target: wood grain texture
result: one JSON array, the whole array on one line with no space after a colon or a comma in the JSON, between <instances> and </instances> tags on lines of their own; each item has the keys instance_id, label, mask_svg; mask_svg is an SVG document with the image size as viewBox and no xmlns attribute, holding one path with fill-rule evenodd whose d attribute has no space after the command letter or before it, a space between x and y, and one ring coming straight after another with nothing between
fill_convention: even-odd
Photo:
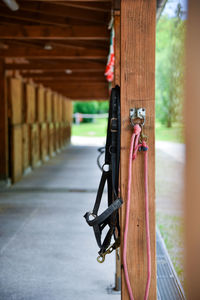
<instances>
[{"instance_id":1,"label":"wood grain texture","mask_svg":"<svg viewBox=\"0 0 200 300\"><path fill-rule=\"evenodd\" d=\"M0 180L6 180L8 177L8 163L9 159L8 150L8 109L7 102L6 87L5 76L4 61L0 59L0 99L1 103L0 116L0 141L1 139L0 148Z\"/></svg>"},{"instance_id":2,"label":"wood grain texture","mask_svg":"<svg viewBox=\"0 0 200 300\"><path fill-rule=\"evenodd\" d=\"M48 124L48 152L50 157L52 157L54 153L54 125L55 124L52 123Z\"/></svg>"},{"instance_id":3,"label":"wood grain texture","mask_svg":"<svg viewBox=\"0 0 200 300\"><path fill-rule=\"evenodd\" d=\"M149 152L148 150L149 162L149 170L148 174L149 182L149 203L151 247L152 271L152 276L150 290L149 299L156 300L156 265L155 220L155 136L154 132L155 120L155 26L156 0L122 0L121 3L121 191L124 204L122 208L121 226L122 230L122 242L124 227L127 193L128 169L128 162L130 142L132 130L129 119L129 112L130 108L145 107L147 116L144 131L148 136ZM131 202L127 252L127 261L130 279L135 299L140 300L144 298L147 275L147 259L145 225L145 210L144 187L144 159L141 153L139 153L137 159L134 163L133 168L133 177L131 191ZM122 269L122 299L125 300L129 299Z\"/></svg>"},{"instance_id":4,"label":"wood grain texture","mask_svg":"<svg viewBox=\"0 0 200 300\"><path fill-rule=\"evenodd\" d=\"M199 215L200 209L200 186L199 182L200 176L200 142L199 138L200 122L199 112L200 110L200 37L199 33L200 23L200 1L190 0L188 8L187 33L186 64L186 80L184 81L186 84L185 112L185 127L186 155L185 180L184 206L185 210L185 234L186 248L185 255L186 261L185 265L186 269L185 271L186 279L186 293L187 299L197 300L200 299L200 236L199 232L200 224L200 219Z\"/></svg>"},{"instance_id":5,"label":"wood grain texture","mask_svg":"<svg viewBox=\"0 0 200 300\"><path fill-rule=\"evenodd\" d=\"M79 26L68 26L64 28L52 26L33 26L23 25L25 26L17 25L13 25L9 24L9 26L3 25L0 26L0 38L3 39L27 39L25 40L32 39L52 39L67 40L71 39L82 40L109 40L109 34L107 26Z\"/></svg>"},{"instance_id":6,"label":"wood grain texture","mask_svg":"<svg viewBox=\"0 0 200 300\"><path fill-rule=\"evenodd\" d=\"M45 93L45 119L47 123L48 123L52 122L53 118L52 117L52 109L53 105L52 92L50 89L47 89Z\"/></svg>"},{"instance_id":7,"label":"wood grain texture","mask_svg":"<svg viewBox=\"0 0 200 300\"><path fill-rule=\"evenodd\" d=\"M39 125L37 124L34 124L30 125L30 148L31 162L31 166L34 168L38 166L40 159L40 142L39 129Z\"/></svg>"},{"instance_id":8,"label":"wood grain texture","mask_svg":"<svg viewBox=\"0 0 200 300\"><path fill-rule=\"evenodd\" d=\"M45 162L48 156L48 135L47 124L45 123L41 124L40 125L40 157L43 162Z\"/></svg>"},{"instance_id":9,"label":"wood grain texture","mask_svg":"<svg viewBox=\"0 0 200 300\"><path fill-rule=\"evenodd\" d=\"M28 124L23 124L22 127L22 138L23 148L22 152L23 160L23 171L25 171L30 165L30 129Z\"/></svg>"},{"instance_id":10,"label":"wood grain texture","mask_svg":"<svg viewBox=\"0 0 200 300\"><path fill-rule=\"evenodd\" d=\"M18 78L8 78L8 98L10 110L10 121L12 125L17 125L22 123L23 121L23 89L22 80Z\"/></svg>"},{"instance_id":11,"label":"wood grain texture","mask_svg":"<svg viewBox=\"0 0 200 300\"><path fill-rule=\"evenodd\" d=\"M35 122L36 118L36 89L34 85L30 83L26 83L28 84L25 84L25 119L26 123L31 124L32 124Z\"/></svg>"},{"instance_id":12,"label":"wood grain texture","mask_svg":"<svg viewBox=\"0 0 200 300\"><path fill-rule=\"evenodd\" d=\"M58 105L59 97L58 93L54 92L53 91L53 96L52 109L52 113L53 121L54 123L58 122Z\"/></svg>"},{"instance_id":13,"label":"wood grain texture","mask_svg":"<svg viewBox=\"0 0 200 300\"><path fill-rule=\"evenodd\" d=\"M23 170L23 155L22 134L22 125L14 125L16 126L12 126L11 131L11 174L12 183L16 183L17 182L21 179Z\"/></svg>"},{"instance_id":14,"label":"wood grain texture","mask_svg":"<svg viewBox=\"0 0 200 300\"><path fill-rule=\"evenodd\" d=\"M45 120L45 89L41 86L40 86L36 88L36 121L39 123L43 123Z\"/></svg>"}]
</instances>

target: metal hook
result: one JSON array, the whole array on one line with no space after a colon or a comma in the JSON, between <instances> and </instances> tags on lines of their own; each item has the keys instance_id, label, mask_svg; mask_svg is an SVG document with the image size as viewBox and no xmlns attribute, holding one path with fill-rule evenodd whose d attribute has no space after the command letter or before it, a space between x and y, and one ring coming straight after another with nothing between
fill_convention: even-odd
<instances>
[{"instance_id":1,"label":"metal hook","mask_svg":"<svg viewBox=\"0 0 200 300\"><path fill-rule=\"evenodd\" d=\"M139 124L141 127L144 126L145 122L146 112L145 108L131 108L130 111L130 121L132 126L136 126L134 125Z\"/></svg>"}]
</instances>

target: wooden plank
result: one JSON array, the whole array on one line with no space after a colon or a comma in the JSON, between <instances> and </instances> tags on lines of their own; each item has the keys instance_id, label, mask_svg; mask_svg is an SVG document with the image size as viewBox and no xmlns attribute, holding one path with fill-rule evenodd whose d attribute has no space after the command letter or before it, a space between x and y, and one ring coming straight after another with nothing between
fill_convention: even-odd
<instances>
[{"instance_id":1,"label":"wooden plank","mask_svg":"<svg viewBox=\"0 0 200 300\"><path fill-rule=\"evenodd\" d=\"M43 86L40 86L36 88L36 121L40 123L43 123L45 120L45 90Z\"/></svg>"},{"instance_id":2,"label":"wooden plank","mask_svg":"<svg viewBox=\"0 0 200 300\"><path fill-rule=\"evenodd\" d=\"M24 40L33 39L40 39L44 40L46 39L73 40L73 39L80 40L102 40L109 41L109 32L107 26L97 26L99 25L89 26L66 26L65 28L52 26L23 25L25 26L19 25L12 25L8 25L10 26L0 25L0 39L26 39Z\"/></svg>"},{"instance_id":3,"label":"wooden plank","mask_svg":"<svg viewBox=\"0 0 200 300\"><path fill-rule=\"evenodd\" d=\"M54 155L54 125L55 124L52 123L48 124L48 152L50 157L53 157Z\"/></svg>"},{"instance_id":4,"label":"wooden plank","mask_svg":"<svg viewBox=\"0 0 200 300\"><path fill-rule=\"evenodd\" d=\"M60 125L61 129L61 147L62 149L65 145L64 136L64 123L63 121Z\"/></svg>"},{"instance_id":5,"label":"wooden plank","mask_svg":"<svg viewBox=\"0 0 200 300\"><path fill-rule=\"evenodd\" d=\"M50 83L44 86L48 87L64 96L69 98L73 100L108 100L109 98L109 94L108 83L98 83L98 84L94 82L88 83L71 84L68 86L67 84L63 85L49 82Z\"/></svg>"},{"instance_id":6,"label":"wooden plank","mask_svg":"<svg viewBox=\"0 0 200 300\"><path fill-rule=\"evenodd\" d=\"M52 117L52 107L53 109L52 104L53 100L52 95L52 91L49 89L46 90L45 99L45 110L46 114L45 119L47 123L48 123L52 122L53 118Z\"/></svg>"},{"instance_id":7,"label":"wooden plank","mask_svg":"<svg viewBox=\"0 0 200 300\"><path fill-rule=\"evenodd\" d=\"M199 115L200 107L199 94L200 96L200 85L199 81L200 77L200 38L199 34L200 22L199 16L200 12L200 1L190 0L188 8L187 33L186 64L186 78L184 81L186 84L186 95L184 111L185 113L185 123L186 153L185 181L184 204L185 216L184 223L186 248L185 251L185 274L186 276L185 281L186 295L187 299L193 299L195 300L200 299L200 259L199 255L200 247L200 234L199 236L200 220L199 214L200 208L200 186L199 182L200 174L200 142L199 137L200 119Z\"/></svg>"},{"instance_id":8,"label":"wooden plank","mask_svg":"<svg viewBox=\"0 0 200 300\"><path fill-rule=\"evenodd\" d=\"M20 23L22 26L27 23L32 25L36 24L45 26L57 26L63 28L65 28L69 26L86 25L86 26L91 25L93 26L101 24L106 25L106 22L102 22L102 20L91 21L89 20L83 20L72 18L67 18L67 20L64 16L60 17L55 15L47 15L42 13L41 14L39 10L36 12L27 11L25 12L21 11L21 9L14 13L14 15L10 10L1 8L0 11L1 20L1 24L5 25L5 24L9 25L12 24L12 25L16 24L18 26Z\"/></svg>"},{"instance_id":9,"label":"wooden plank","mask_svg":"<svg viewBox=\"0 0 200 300\"><path fill-rule=\"evenodd\" d=\"M30 129L28 124L23 124L22 127L22 144L23 151L22 149L23 165L23 171L27 171L26 170L30 165Z\"/></svg>"},{"instance_id":10,"label":"wooden plank","mask_svg":"<svg viewBox=\"0 0 200 300\"><path fill-rule=\"evenodd\" d=\"M15 125L11 127L11 171L12 183L16 183L17 182L21 179L23 170L23 159L22 155L23 151L22 140L22 126L20 125Z\"/></svg>"},{"instance_id":11,"label":"wooden plank","mask_svg":"<svg viewBox=\"0 0 200 300\"><path fill-rule=\"evenodd\" d=\"M67 119L66 117L68 125L70 125L71 127L72 121L73 115L72 117L73 111L73 106L72 101L68 100L67 100L66 104L67 102L67 110L66 108L67 115Z\"/></svg>"},{"instance_id":12,"label":"wooden plank","mask_svg":"<svg viewBox=\"0 0 200 300\"><path fill-rule=\"evenodd\" d=\"M78 2L74 2L70 1L68 2L61 2L63 3L58 2L54 2L54 4L64 6L70 7L74 7L88 10L93 11L110 12L111 10L111 3L107 2L101 3L95 3L89 2L91 3Z\"/></svg>"},{"instance_id":13,"label":"wooden plank","mask_svg":"<svg viewBox=\"0 0 200 300\"><path fill-rule=\"evenodd\" d=\"M85 77L85 76L84 72L82 76L77 76L69 77L64 75L63 77L57 76L57 78L55 74L51 74L51 76L49 77L45 77L29 76L34 79L34 82L36 82L44 84L48 84L48 82L62 82L66 82L69 84L73 84L81 82L86 82L84 83L93 82L98 83L102 82L103 83L107 83L107 82L104 75L96 76L94 76L91 72L90 76L92 77Z\"/></svg>"},{"instance_id":14,"label":"wooden plank","mask_svg":"<svg viewBox=\"0 0 200 300\"><path fill-rule=\"evenodd\" d=\"M40 140L39 129L39 125L37 124L33 124L31 125L30 126L30 148L31 166L34 168L39 166L40 162Z\"/></svg>"},{"instance_id":15,"label":"wooden plank","mask_svg":"<svg viewBox=\"0 0 200 300\"><path fill-rule=\"evenodd\" d=\"M57 123L55 125L55 133L56 147L56 151L58 152L60 148L60 125L61 124Z\"/></svg>"},{"instance_id":16,"label":"wooden plank","mask_svg":"<svg viewBox=\"0 0 200 300\"><path fill-rule=\"evenodd\" d=\"M41 3L39 9L38 8L38 3L30 2L25 1L20 7L20 11L18 12L24 12L25 15L28 12L34 12L39 14L39 18L43 19L43 16L47 15L49 18L53 18L57 17L62 18L62 17L67 18L71 18L80 20L93 22L102 24L106 24L106 22L109 22L109 12L108 11L104 12L100 11L94 11L91 13L90 11L84 10L80 7L76 7L70 6L67 7L54 5L54 3L48 3L48 5L44 4L46 3Z\"/></svg>"},{"instance_id":17,"label":"wooden plank","mask_svg":"<svg viewBox=\"0 0 200 300\"><path fill-rule=\"evenodd\" d=\"M47 62L45 61L41 62L33 61L35 62L25 63L9 63L5 64L5 68L8 70L29 70L33 72L34 72L34 70L38 71L39 69L39 72L47 70L48 71L55 72L59 70L70 70L74 73L75 71L84 72L93 70L93 71L97 72L99 71L104 72L105 70L105 62L100 62L102 61L96 62L92 61L88 62L84 61L63 61L51 60L51 62Z\"/></svg>"},{"instance_id":18,"label":"wooden plank","mask_svg":"<svg viewBox=\"0 0 200 300\"><path fill-rule=\"evenodd\" d=\"M64 98L62 110L62 120L63 122L67 121L67 102L66 98Z\"/></svg>"},{"instance_id":19,"label":"wooden plank","mask_svg":"<svg viewBox=\"0 0 200 300\"><path fill-rule=\"evenodd\" d=\"M33 47L15 46L14 48L2 49L0 49L0 57L10 57L14 58L21 57L33 59L57 59L61 60L66 59L85 59L92 60L105 59L108 53L107 49L97 49L93 48L87 49L76 49L70 48L66 49L58 48L53 48L52 50L38 49L37 47Z\"/></svg>"},{"instance_id":20,"label":"wooden plank","mask_svg":"<svg viewBox=\"0 0 200 300\"><path fill-rule=\"evenodd\" d=\"M34 85L35 84L30 83L26 83L25 86L25 122L30 124L35 122L36 118L36 89Z\"/></svg>"},{"instance_id":21,"label":"wooden plank","mask_svg":"<svg viewBox=\"0 0 200 300\"><path fill-rule=\"evenodd\" d=\"M156 0L121 0L121 54L127 53L121 56L121 157L120 165L121 177L121 194L124 202L121 212L121 228L122 238L121 249L123 252L123 240L125 221L125 215L127 196L128 168L129 152L131 137L133 130L130 125L129 114L130 108L144 107L146 110L146 121L144 131L147 135L149 148L148 152L149 162L148 176L149 180L149 201L151 252L151 258L152 262L151 271L151 281L149 299L157 299L156 290L156 252L155 229L155 138L154 134L155 124L155 113L154 109L155 103L155 26ZM146 247L145 218L144 179L144 156L139 154L133 168L133 177L131 191L131 197L130 214L127 250L127 263L129 271L129 276L135 299L143 299L144 297L147 278L147 251ZM124 273L122 268L122 300L129 300L126 284L124 278Z\"/></svg>"},{"instance_id":22,"label":"wooden plank","mask_svg":"<svg viewBox=\"0 0 200 300\"><path fill-rule=\"evenodd\" d=\"M8 162L9 158L8 153L8 111L7 102L6 87L5 76L4 61L0 59L0 101L1 105L0 114L0 141L1 139L0 148L0 180L7 180L8 176Z\"/></svg>"},{"instance_id":23,"label":"wooden plank","mask_svg":"<svg viewBox=\"0 0 200 300\"><path fill-rule=\"evenodd\" d=\"M41 124L40 125L40 157L43 162L45 162L47 160L48 154L48 130L47 126L49 126L45 123Z\"/></svg>"},{"instance_id":24,"label":"wooden plank","mask_svg":"<svg viewBox=\"0 0 200 300\"><path fill-rule=\"evenodd\" d=\"M105 76L103 71L89 70L87 73L87 70L73 71L71 69L72 74L65 74L67 73L63 70L64 71L57 71L57 73L54 69L54 72L42 70L41 73L33 72L27 72L22 71L20 72L24 77L29 78L33 78L35 82L35 80L47 80L47 82L49 77L51 81L53 77L55 81L60 80L70 80L68 81L75 80L86 80L88 81L93 79L94 77L97 81L98 78L101 82L102 77L105 81Z\"/></svg>"},{"instance_id":25,"label":"wooden plank","mask_svg":"<svg viewBox=\"0 0 200 300\"><path fill-rule=\"evenodd\" d=\"M8 97L10 112L10 120L11 124L16 125L21 124L23 121L23 87L22 80L18 78L8 78Z\"/></svg>"},{"instance_id":26,"label":"wooden plank","mask_svg":"<svg viewBox=\"0 0 200 300\"><path fill-rule=\"evenodd\" d=\"M53 119L52 117L54 123L58 122L58 101L59 97L58 93L54 92L53 93L53 99L52 106L52 110L53 116L52 114Z\"/></svg>"}]
</instances>

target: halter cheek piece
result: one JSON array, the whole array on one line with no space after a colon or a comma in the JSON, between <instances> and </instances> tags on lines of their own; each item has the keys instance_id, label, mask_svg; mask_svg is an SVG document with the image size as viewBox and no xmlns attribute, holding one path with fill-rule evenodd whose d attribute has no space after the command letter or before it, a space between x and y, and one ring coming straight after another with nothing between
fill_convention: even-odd
<instances>
[{"instance_id":1,"label":"halter cheek piece","mask_svg":"<svg viewBox=\"0 0 200 300\"><path fill-rule=\"evenodd\" d=\"M93 227L94 232L97 243L100 249L99 253L99 257L97 259L101 264L105 259L105 255L111 253L115 249L119 247L120 243L119 209L123 202L121 198L118 197L119 179L120 148L120 89L117 85L111 92L108 122L106 143L105 150L102 148L99 149L100 154L97 159L99 167L102 171L102 175L98 189L95 203L92 212L87 212L84 216L88 225ZM102 197L106 182L107 182L107 197L108 207L105 211L98 215L99 208L101 203ZM105 161L102 167L99 161L100 156L105 152ZM102 242L102 233L104 229L108 225L108 230ZM112 236L114 239L114 243L115 244L111 245Z\"/></svg>"}]
</instances>

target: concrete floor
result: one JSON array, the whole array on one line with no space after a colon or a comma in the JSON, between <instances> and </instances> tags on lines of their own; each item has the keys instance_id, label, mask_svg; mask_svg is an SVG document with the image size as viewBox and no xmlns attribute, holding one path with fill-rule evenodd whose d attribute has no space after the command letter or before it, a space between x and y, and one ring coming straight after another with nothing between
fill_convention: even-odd
<instances>
[{"instance_id":1,"label":"concrete floor","mask_svg":"<svg viewBox=\"0 0 200 300\"><path fill-rule=\"evenodd\" d=\"M85 211L91 209L95 199L95 193L101 173L96 166L96 148L90 147L75 147L71 146L63 152L27 176L20 182L10 189L0 193L0 296L0 300L78 300L111 299L119 300L120 296L117 292L111 293L111 288L114 283L115 270L114 259L114 254L107 258L103 265L96 262L97 249L92 230L85 222L83 215Z\"/></svg>"},{"instance_id":2,"label":"concrete floor","mask_svg":"<svg viewBox=\"0 0 200 300\"><path fill-rule=\"evenodd\" d=\"M115 259L114 254L110 255L103 264L96 263L96 258L98 249L91 229L86 223L83 217L85 211L91 210L94 202L101 173L96 166L97 147L77 146L70 146L51 160L25 177L13 187L6 190L0 190L0 300L94 300L120 300L120 294L111 290L114 284L115 268ZM159 167L157 171L157 210L174 213L182 212L181 202L176 200L182 189L182 177L183 163L174 157L175 151L166 145L160 144L157 151L157 163ZM179 156L183 157L183 148Z\"/></svg>"}]
</instances>

